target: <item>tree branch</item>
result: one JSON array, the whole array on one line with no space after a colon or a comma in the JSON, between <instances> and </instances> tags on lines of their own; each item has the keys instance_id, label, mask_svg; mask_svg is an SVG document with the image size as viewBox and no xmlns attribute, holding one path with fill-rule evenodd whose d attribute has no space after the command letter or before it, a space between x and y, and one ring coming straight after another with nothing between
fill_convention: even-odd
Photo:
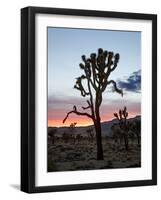
<instances>
[{"instance_id":1,"label":"tree branch","mask_svg":"<svg viewBox=\"0 0 161 200\"><path fill-rule=\"evenodd\" d=\"M67 113L66 117L64 118L63 123L65 123L65 122L69 116L69 115L73 113L79 115L86 116L92 119L92 115L90 115L90 114L77 111L77 110L76 106L73 106L73 110Z\"/></svg>"},{"instance_id":2,"label":"tree branch","mask_svg":"<svg viewBox=\"0 0 161 200\"><path fill-rule=\"evenodd\" d=\"M91 104L90 106L84 107L82 105L82 109L86 110L87 109L91 108Z\"/></svg>"},{"instance_id":3,"label":"tree branch","mask_svg":"<svg viewBox=\"0 0 161 200\"><path fill-rule=\"evenodd\" d=\"M85 71L85 78L91 83L92 87L96 90L96 86L92 80L91 75L91 71L90 66L91 68L90 63L86 63L85 66L84 73ZM89 72L90 70L90 74ZM89 66L88 67L88 65L89 65Z\"/></svg>"},{"instance_id":4,"label":"tree branch","mask_svg":"<svg viewBox=\"0 0 161 200\"><path fill-rule=\"evenodd\" d=\"M117 54L115 54L114 59L114 61L112 61L113 56L113 52L109 52L109 54L108 61L106 65L107 69L107 72L105 72L104 82L104 86L102 90L103 91L104 91L107 85L107 80L112 71L114 71L116 68L120 58L120 56L117 52ZM113 64L113 68L112 66Z\"/></svg>"},{"instance_id":5,"label":"tree branch","mask_svg":"<svg viewBox=\"0 0 161 200\"><path fill-rule=\"evenodd\" d=\"M74 88L80 91L82 96L85 97L87 95L89 95L89 93L85 91L85 89L82 83L82 79L86 79L86 76L82 75L83 76L78 77L76 82L74 86Z\"/></svg>"},{"instance_id":6,"label":"tree branch","mask_svg":"<svg viewBox=\"0 0 161 200\"><path fill-rule=\"evenodd\" d=\"M91 109L92 119L95 120L95 114L93 102L93 95L91 89L90 82L87 78L87 84L89 92L90 98L90 103L88 100L87 102L90 106Z\"/></svg>"},{"instance_id":7,"label":"tree branch","mask_svg":"<svg viewBox=\"0 0 161 200\"><path fill-rule=\"evenodd\" d=\"M110 70L111 72L115 70L119 61L120 57L121 56L117 53L115 56L114 64L112 68Z\"/></svg>"},{"instance_id":8,"label":"tree branch","mask_svg":"<svg viewBox=\"0 0 161 200\"><path fill-rule=\"evenodd\" d=\"M90 104L89 100L87 100L88 106L87 107L83 107L82 105L82 109L85 109L83 110L90 108L91 108L91 104Z\"/></svg>"},{"instance_id":9,"label":"tree branch","mask_svg":"<svg viewBox=\"0 0 161 200\"><path fill-rule=\"evenodd\" d=\"M87 73L86 75L86 79L91 83L92 87L96 90L97 89L95 84L94 84L92 80L88 75ZM86 72L85 71L85 73L86 73Z\"/></svg>"},{"instance_id":10,"label":"tree branch","mask_svg":"<svg viewBox=\"0 0 161 200\"><path fill-rule=\"evenodd\" d=\"M113 84L114 90L115 88L115 91L123 96L123 91L117 87L117 85L115 81L113 80L111 80L107 82L108 86L109 84Z\"/></svg>"}]
</instances>

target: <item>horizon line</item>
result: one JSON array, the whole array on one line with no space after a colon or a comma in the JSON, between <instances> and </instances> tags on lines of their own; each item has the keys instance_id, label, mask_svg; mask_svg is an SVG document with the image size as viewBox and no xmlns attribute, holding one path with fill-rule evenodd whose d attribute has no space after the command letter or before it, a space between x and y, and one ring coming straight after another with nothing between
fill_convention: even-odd
<instances>
[{"instance_id":1,"label":"horizon line","mask_svg":"<svg viewBox=\"0 0 161 200\"><path fill-rule=\"evenodd\" d=\"M70 126L46 126L49 128L63 128L68 127ZM94 124L93 123L88 125L84 125L76 126L76 128L80 127L78 128L83 127L93 126ZM127 120L132 119L137 117L141 117L141 114L137 114L139 115L136 115L133 117L128 118ZM109 122L117 119L115 118L113 118L107 121L103 121L100 123Z\"/></svg>"}]
</instances>

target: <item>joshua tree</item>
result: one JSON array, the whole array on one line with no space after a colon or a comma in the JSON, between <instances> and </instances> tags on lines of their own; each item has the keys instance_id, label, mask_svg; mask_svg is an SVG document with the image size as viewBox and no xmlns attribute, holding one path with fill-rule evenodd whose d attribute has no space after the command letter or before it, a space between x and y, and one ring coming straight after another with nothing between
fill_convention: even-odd
<instances>
[{"instance_id":1,"label":"joshua tree","mask_svg":"<svg viewBox=\"0 0 161 200\"><path fill-rule=\"evenodd\" d=\"M102 101L102 95L103 93L106 89L108 85L113 85L114 91L115 91L120 94L123 95L123 94L122 90L118 88L116 82L113 80L109 80L109 77L112 72L116 69L120 57L118 53L114 55L114 53L105 51L101 48L98 49L98 54L94 53L90 54L90 58L86 58L85 54L84 56L83 54L82 59L83 63L78 64L83 71L83 73L80 77L76 78L76 82L74 86L74 88L80 91L82 97L90 97L87 101L87 106L81 108L84 110L90 110L90 112L81 111L80 112L74 104L73 108L74 109L67 113L66 117L64 118L63 123L65 122L69 115L73 113L78 115L85 116L91 118L94 124L96 134L97 150L97 160L104 160L102 144L101 129L101 125L100 108Z\"/></svg>"},{"instance_id":2,"label":"joshua tree","mask_svg":"<svg viewBox=\"0 0 161 200\"><path fill-rule=\"evenodd\" d=\"M128 114L127 109L125 106L123 110L121 110L120 108L119 113L114 113L114 115L117 119L119 122L120 129L123 131L123 135L125 144L125 149L128 150L128 139L129 123L127 121Z\"/></svg>"}]
</instances>

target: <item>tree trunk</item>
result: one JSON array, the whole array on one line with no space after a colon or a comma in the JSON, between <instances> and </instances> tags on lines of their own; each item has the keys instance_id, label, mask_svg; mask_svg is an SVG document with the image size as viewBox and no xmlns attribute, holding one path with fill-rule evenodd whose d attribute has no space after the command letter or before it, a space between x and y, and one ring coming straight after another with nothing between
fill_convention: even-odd
<instances>
[{"instance_id":1,"label":"tree trunk","mask_svg":"<svg viewBox=\"0 0 161 200\"><path fill-rule=\"evenodd\" d=\"M99 111L102 97L100 93L97 92L96 96L95 109L95 118L94 122L96 134L97 150L97 160L104 160L103 152L102 141L102 137L101 122L100 115Z\"/></svg>"},{"instance_id":2,"label":"tree trunk","mask_svg":"<svg viewBox=\"0 0 161 200\"><path fill-rule=\"evenodd\" d=\"M101 124L99 119L95 124L96 137L97 147L97 160L104 160L103 152L102 143L102 139L101 128Z\"/></svg>"}]
</instances>

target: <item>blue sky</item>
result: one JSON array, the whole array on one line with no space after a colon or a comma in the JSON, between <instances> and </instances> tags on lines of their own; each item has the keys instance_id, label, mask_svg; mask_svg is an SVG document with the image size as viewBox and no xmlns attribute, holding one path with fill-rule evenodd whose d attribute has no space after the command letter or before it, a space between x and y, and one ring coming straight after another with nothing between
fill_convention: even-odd
<instances>
[{"instance_id":1,"label":"blue sky","mask_svg":"<svg viewBox=\"0 0 161 200\"><path fill-rule=\"evenodd\" d=\"M48 107L49 111L48 117L53 120L57 117L53 113L63 113L63 109L68 108L66 109L72 110L72 103L69 101L74 102L78 100L80 105L84 103L84 99L80 95L80 94L77 90L73 89L75 82L75 78L83 74L79 67L79 63L81 62L81 57L84 53L87 57L92 53L96 53L99 47L105 50L120 54L120 60L116 69L111 75L110 78L118 82L120 86L124 87L125 94L123 98L119 96L119 94L108 92L110 88L104 93L104 102L103 106L107 104L107 105L111 107L110 103L117 101L116 105L121 106L126 103L131 104L132 108L136 103L139 111L140 105L141 93L138 91L132 89L139 86L129 85L130 84L137 84L137 80L135 74L138 73L140 77L141 61L141 32L133 32L119 31L82 29L62 28L54 28L50 27L52 28L48 28L48 102ZM63 100L68 100L63 104ZM67 113L65 109L64 114Z\"/></svg>"}]
</instances>

